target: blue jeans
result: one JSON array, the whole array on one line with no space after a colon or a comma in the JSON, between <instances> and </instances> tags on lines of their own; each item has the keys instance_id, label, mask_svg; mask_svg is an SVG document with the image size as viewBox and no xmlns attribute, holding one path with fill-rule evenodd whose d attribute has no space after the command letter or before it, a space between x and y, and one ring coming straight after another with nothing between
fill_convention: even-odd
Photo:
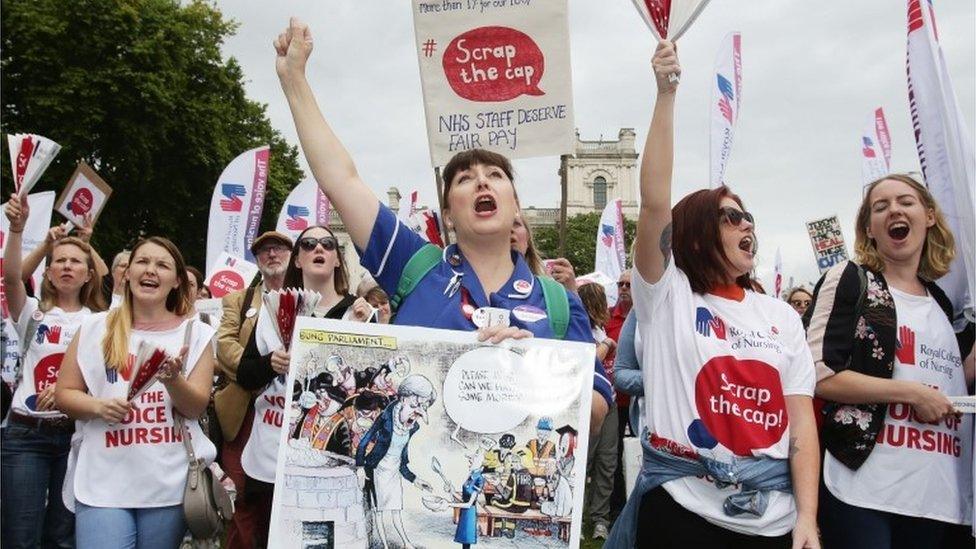
<instances>
[{"instance_id":1,"label":"blue jeans","mask_svg":"<svg viewBox=\"0 0 976 549\"><path fill-rule=\"evenodd\" d=\"M76 502L76 540L78 549L173 549L178 548L187 530L181 505L153 508L121 509L115 508L92 507Z\"/></svg>"},{"instance_id":2,"label":"blue jeans","mask_svg":"<svg viewBox=\"0 0 976 549\"><path fill-rule=\"evenodd\" d=\"M2 510L0 517L0 544L5 548L70 548L74 546L74 517L63 505L61 493L70 445L70 433L43 432L37 429L17 424L11 424L0 431L0 506Z\"/></svg>"}]
</instances>

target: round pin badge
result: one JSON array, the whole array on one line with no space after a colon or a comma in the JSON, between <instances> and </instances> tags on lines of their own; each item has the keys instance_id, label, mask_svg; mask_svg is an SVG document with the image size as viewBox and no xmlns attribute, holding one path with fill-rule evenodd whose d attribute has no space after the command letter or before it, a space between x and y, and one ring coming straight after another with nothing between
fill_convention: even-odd
<instances>
[{"instance_id":1,"label":"round pin badge","mask_svg":"<svg viewBox=\"0 0 976 549\"><path fill-rule=\"evenodd\" d=\"M246 318L250 318L254 317L257 313L257 309L253 307L251 307L246 311L245 316Z\"/></svg>"},{"instance_id":2,"label":"round pin badge","mask_svg":"<svg viewBox=\"0 0 976 549\"><path fill-rule=\"evenodd\" d=\"M515 318L526 323L532 323L547 318L546 312L539 308L529 305L522 305L513 309L512 313Z\"/></svg>"},{"instance_id":3,"label":"round pin badge","mask_svg":"<svg viewBox=\"0 0 976 549\"><path fill-rule=\"evenodd\" d=\"M35 310L32 314L32 319L36 321L40 321L44 318L44 314L43 312L39 310Z\"/></svg>"},{"instance_id":4,"label":"round pin badge","mask_svg":"<svg viewBox=\"0 0 976 549\"><path fill-rule=\"evenodd\" d=\"M461 265L461 259L459 255L457 254L452 254L448 259L448 263L453 266L456 267Z\"/></svg>"},{"instance_id":5,"label":"round pin badge","mask_svg":"<svg viewBox=\"0 0 976 549\"><path fill-rule=\"evenodd\" d=\"M532 287L531 283L523 279L519 279L514 282L513 286L516 291L523 294L527 293L531 291Z\"/></svg>"}]
</instances>

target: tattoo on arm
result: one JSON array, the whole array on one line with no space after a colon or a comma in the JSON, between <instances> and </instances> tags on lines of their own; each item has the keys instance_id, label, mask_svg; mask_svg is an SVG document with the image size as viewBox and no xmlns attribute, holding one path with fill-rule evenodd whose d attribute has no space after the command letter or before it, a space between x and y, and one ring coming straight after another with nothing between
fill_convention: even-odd
<instances>
[{"instance_id":1,"label":"tattoo on arm","mask_svg":"<svg viewBox=\"0 0 976 549\"><path fill-rule=\"evenodd\" d=\"M791 459L799 450L797 442L798 442L798 437L790 437L789 444L789 450L788 454Z\"/></svg>"},{"instance_id":2,"label":"tattoo on arm","mask_svg":"<svg viewBox=\"0 0 976 549\"><path fill-rule=\"evenodd\" d=\"M672 223L669 223L662 231L660 242L660 248L665 261L663 265L666 269L670 263L672 250Z\"/></svg>"}]
</instances>

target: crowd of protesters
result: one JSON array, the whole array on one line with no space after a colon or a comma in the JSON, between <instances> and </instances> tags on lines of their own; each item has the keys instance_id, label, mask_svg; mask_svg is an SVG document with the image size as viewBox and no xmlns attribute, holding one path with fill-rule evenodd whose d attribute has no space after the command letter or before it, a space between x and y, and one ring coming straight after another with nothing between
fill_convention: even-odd
<instances>
[{"instance_id":1,"label":"crowd of protesters","mask_svg":"<svg viewBox=\"0 0 976 549\"><path fill-rule=\"evenodd\" d=\"M906 176L890 175L868 186L856 220L855 260L831 268L812 289L792 288L784 296L766 296L753 278L757 222L729 187L693 192L672 205L673 119L679 62L673 45L662 41L652 61L657 83L656 103L640 167L641 208L631 268L616 280L616 302L609 307L603 285L578 279L573 265L564 258L541 259L521 212L512 165L503 155L479 149L458 153L443 169L442 219L455 240L406 296L399 284L409 261L429 245L376 198L320 110L304 73L312 42L309 29L296 22L276 39L277 70L311 173L338 213L368 275L355 289L335 235L326 227L309 227L295 239L271 230L251 244L260 274L253 286L224 296L222 319L195 312L194 300L210 297L201 271L185 263L178 247L161 235L144 238L106 264L88 242L94 229L86 224L73 236L56 226L37 250L22 258L21 237L28 213L26 199L10 196L3 280L9 311L22 346L2 431L2 542L5 547L177 547L186 535L182 498L187 468L178 425L185 420L196 456L218 462L236 488L236 509L223 543L230 548L263 547L267 542L280 429L259 420L284 394L290 357L261 301L263 293L288 287L314 290L323 297L313 317L476 331L481 342L543 337L591 343L595 349L586 496L589 537L613 547L971 547L973 480L973 416L957 414L948 397L972 394L974 372L972 329L954 332L951 305L934 281L947 272L956 250L943 215L925 186ZM555 287L570 312L564 333L547 323L510 319L510 325L476 328L469 312L478 307L548 306L544 288ZM150 407L135 408L125 395L133 356L145 341L168 351ZM624 487L624 439L640 440L643 462L631 493ZM368 480L407 545L397 504L384 495L384 477L376 471ZM39 289L24 284L43 257L48 260ZM377 466L400 456L384 449Z\"/></svg>"}]
</instances>

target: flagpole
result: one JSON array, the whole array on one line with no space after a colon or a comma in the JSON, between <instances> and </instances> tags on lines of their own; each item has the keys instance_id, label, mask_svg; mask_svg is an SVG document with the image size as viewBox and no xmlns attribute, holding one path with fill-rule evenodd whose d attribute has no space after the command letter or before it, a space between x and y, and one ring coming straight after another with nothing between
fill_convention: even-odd
<instances>
[{"instance_id":1,"label":"flagpole","mask_svg":"<svg viewBox=\"0 0 976 549\"><path fill-rule=\"evenodd\" d=\"M558 237L558 257L565 257L565 237L567 230L567 218L568 172L568 162L570 155L565 154L560 156L560 167L559 171L561 188L561 194L560 213Z\"/></svg>"},{"instance_id":2,"label":"flagpole","mask_svg":"<svg viewBox=\"0 0 976 549\"><path fill-rule=\"evenodd\" d=\"M442 179L440 167L435 167L434 171L435 177L435 182L439 207L440 223L443 241L445 246L450 245L451 241L450 236L450 232L444 220L443 215L446 205L443 200L443 179Z\"/></svg>"}]
</instances>

